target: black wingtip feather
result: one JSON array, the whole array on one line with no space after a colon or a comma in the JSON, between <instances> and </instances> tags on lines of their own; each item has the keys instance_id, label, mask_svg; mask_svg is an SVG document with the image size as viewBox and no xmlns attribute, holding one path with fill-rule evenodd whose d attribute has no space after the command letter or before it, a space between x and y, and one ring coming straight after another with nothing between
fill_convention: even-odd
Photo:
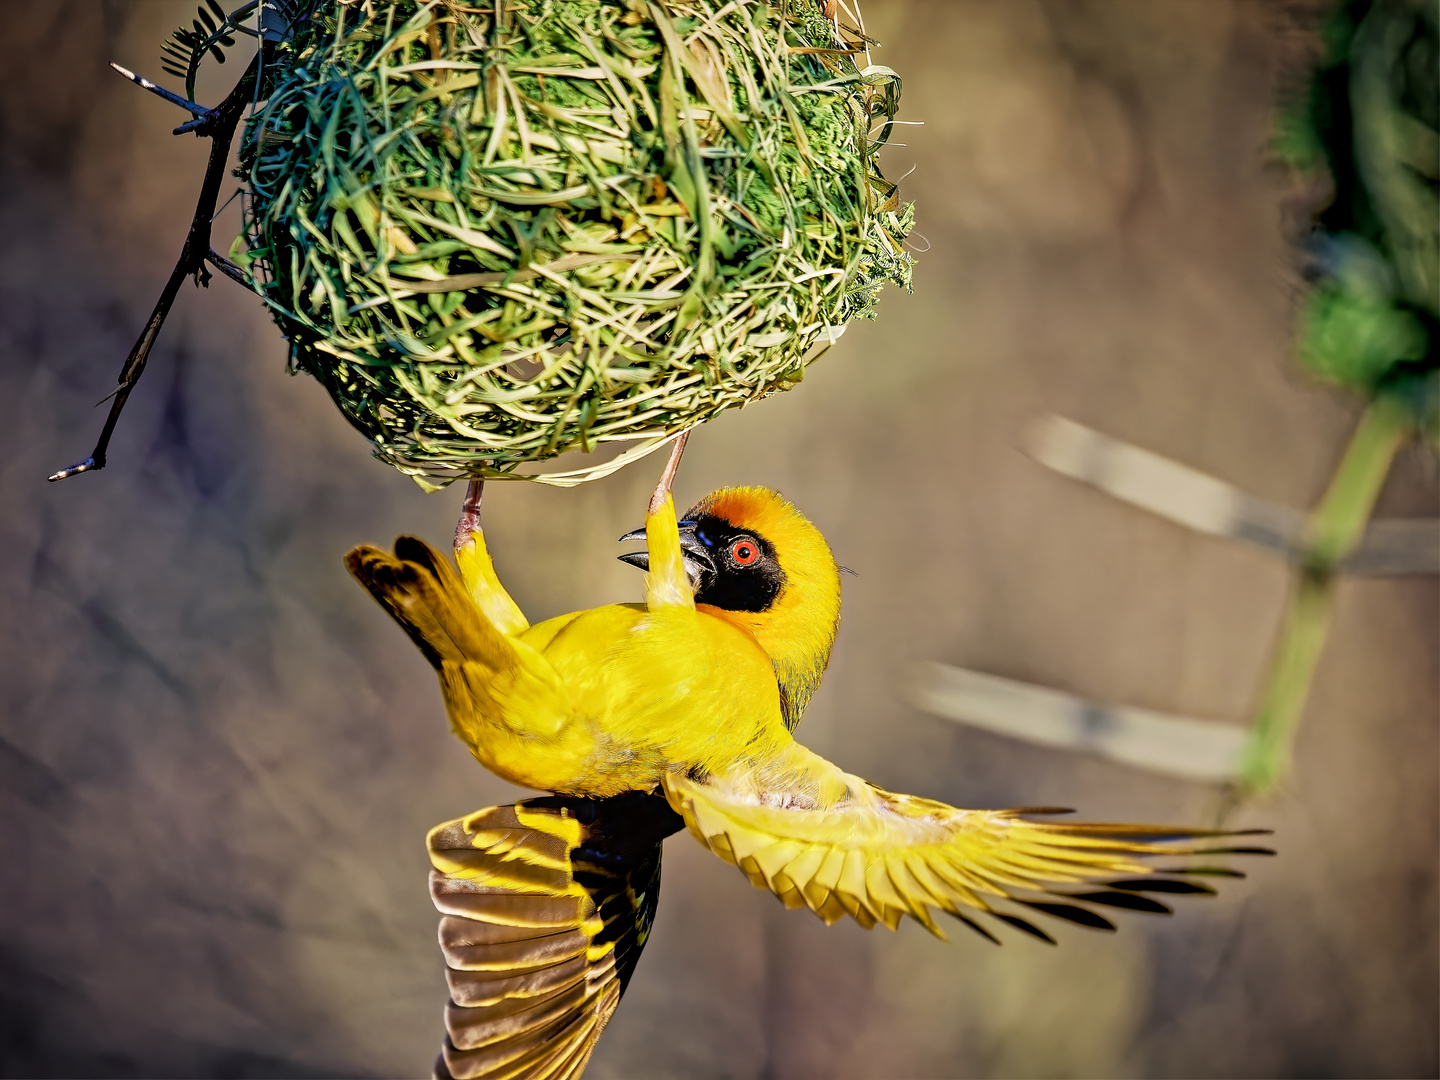
<instances>
[{"instance_id":1,"label":"black wingtip feather","mask_svg":"<svg viewBox=\"0 0 1440 1080\"><path fill-rule=\"evenodd\" d=\"M1020 917L998 912L991 912L995 917L1032 936L1051 945L1056 945L1056 941L1040 928Z\"/></svg>"},{"instance_id":2,"label":"black wingtip feather","mask_svg":"<svg viewBox=\"0 0 1440 1080\"><path fill-rule=\"evenodd\" d=\"M1074 905L1040 901L1017 901L1031 908L1082 926L1094 929L1112 932L1116 930L1116 926L1103 916L1084 908Z\"/></svg>"},{"instance_id":3,"label":"black wingtip feather","mask_svg":"<svg viewBox=\"0 0 1440 1080\"><path fill-rule=\"evenodd\" d=\"M1173 914L1171 908L1164 904L1134 892L1114 891L1096 891L1083 893L1067 894L1088 902L1131 911L1165 915Z\"/></svg>"},{"instance_id":4,"label":"black wingtip feather","mask_svg":"<svg viewBox=\"0 0 1440 1080\"><path fill-rule=\"evenodd\" d=\"M395 557L403 561L417 564L439 578L440 571L435 562L435 551L424 541L409 535L397 536L394 547Z\"/></svg>"},{"instance_id":5,"label":"black wingtip feather","mask_svg":"<svg viewBox=\"0 0 1440 1080\"><path fill-rule=\"evenodd\" d=\"M966 916L957 912L946 912L957 920L963 923L978 934L997 945L1002 944L1000 940L988 930L977 922Z\"/></svg>"},{"instance_id":6,"label":"black wingtip feather","mask_svg":"<svg viewBox=\"0 0 1440 1080\"><path fill-rule=\"evenodd\" d=\"M1185 868L1165 868L1162 872L1168 875L1206 876L1221 877L1236 879L1245 879L1247 875L1243 872L1229 868L1217 867L1189 867Z\"/></svg>"},{"instance_id":7,"label":"black wingtip feather","mask_svg":"<svg viewBox=\"0 0 1440 1080\"><path fill-rule=\"evenodd\" d=\"M1072 814L1076 812L1073 808L1052 806L1030 806L1016 808L1006 811L1007 815L1016 816L1048 816Z\"/></svg>"},{"instance_id":8,"label":"black wingtip feather","mask_svg":"<svg viewBox=\"0 0 1440 1080\"><path fill-rule=\"evenodd\" d=\"M1216 895L1215 890L1208 885L1192 882L1172 880L1163 878L1147 879L1125 879L1101 883L1109 888L1130 893L1152 892L1157 893L1193 895ZM1186 871L1164 871L1168 873L1182 873Z\"/></svg>"}]
</instances>

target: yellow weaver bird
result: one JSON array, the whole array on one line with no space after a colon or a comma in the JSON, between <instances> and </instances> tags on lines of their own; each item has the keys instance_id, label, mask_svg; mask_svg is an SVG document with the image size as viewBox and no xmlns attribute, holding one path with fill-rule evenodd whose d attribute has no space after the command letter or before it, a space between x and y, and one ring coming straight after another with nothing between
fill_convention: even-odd
<instances>
[{"instance_id":1,"label":"yellow weaver bird","mask_svg":"<svg viewBox=\"0 0 1440 1080\"><path fill-rule=\"evenodd\" d=\"M1265 850L1212 846L1219 833L1203 830L1028 820L1054 809L970 810L882 790L807 750L791 737L827 666L840 613L840 570L821 533L780 494L755 487L727 488L703 498L678 521L669 489L684 445L681 437L649 506L645 527L621 540L645 539L646 549L620 558L645 570L645 601L571 613L531 626L497 579L479 524L480 484L472 482L454 544L459 572L423 541L402 536L391 554L366 545L349 552L346 565L408 633L437 671L453 729L485 767L513 783L553 794L448 822L431 831L432 883L451 988L447 1039L436 1074L457 1077L578 1077L633 971L659 900L660 841L681 827L791 908L807 907L829 924L848 916L867 928L911 917L942 938L936 911L995 941L984 916L1052 942L1027 916L1038 912L1107 931L1115 928L1095 907L1169 912L1147 893L1211 893L1188 876L1237 872L1190 865L1157 873L1146 858Z\"/></svg>"}]
</instances>

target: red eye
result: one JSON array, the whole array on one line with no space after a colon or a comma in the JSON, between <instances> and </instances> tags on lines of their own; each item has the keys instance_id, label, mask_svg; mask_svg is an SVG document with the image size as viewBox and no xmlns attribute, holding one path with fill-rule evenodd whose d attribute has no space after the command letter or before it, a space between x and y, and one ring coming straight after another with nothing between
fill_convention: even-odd
<instances>
[{"instance_id":1,"label":"red eye","mask_svg":"<svg viewBox=\"0 0 1440 1080\"><path fill-rule=\"evenodd\" d=\"M730 553L734 561L740 565L748 565L754 562L759 556L759 549L754 542L747 540L740 540L733 544Z\"/></svg>"}]
</instances>

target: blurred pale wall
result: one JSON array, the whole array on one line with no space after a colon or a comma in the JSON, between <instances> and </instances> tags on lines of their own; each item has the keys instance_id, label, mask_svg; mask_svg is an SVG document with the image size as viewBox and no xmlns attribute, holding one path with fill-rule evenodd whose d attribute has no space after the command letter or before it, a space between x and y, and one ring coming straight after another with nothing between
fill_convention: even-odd
<instances>
[{"instance_id":1,"label":"blurred pale wall","mask_svg":"<svg viewBox=\"0 0 1440 1080\"><path fill-rule=\"evenodd\" d=\"M0 48L0 824L0 1073L7 1075L399 1076L423 1074L437 1049L444 989L425 884L424 831L432 824L517 794L482 771L449 735L431 670L340 566L348 546L411 531L441 542L452 529L457 495L429 496L372 461L315 384L283 376L283 343L257 303L226 282L184 292L100 474L49 487L42 477L88 452L116 371L178 252L203 167L205 144L167 134L183 117L105 70L110 57L155 76L159 40L191 12L180 3L5 0ZM1316 499L1356 413L1353 402L1303 382L1286 357L1291 291L1274 179L1261 166L1279 40L1273 6L1221 0L868 0L865 9L885 62L905 73L905 127L889 154L928 241L913 296L887 295L878 323L857 326L796 392L713 423L695 438L678 486L681 500L735 481L780 487L812 515L848 566L845 620L831 672L801 731L808 744L883 785L968 805L1068 804L1095 818L1200 820L1214 812L1213 791L991 737L916 713L899 702L905 664L939 658L1133 705L1238 720L1253 697L1285 596L1284 569L1241 548L1191 535L1047 474L1013 447L1025 421L1054 410L1298 507ZM669 842L661 913L643 963L590 1071L600 1077L1423 1076L1437 1073L1437 591L1434 579L1347 582L1302 736L1295 781L1242 822L1273 827L1282 856L1170 920L1131 918L1116 936L1064 931L1058 950L1015 939L999 950L959 929L947 946L909 925L894 937L787 912L682 835ZM639 576L615 561L614 536L639 523L649 465L574 492L492 484L486 518L502 573L532 617L637 595ZM1386 515L1435 514L1434 466L1406 455L1382 499ZM234 64L203 86L202 99L220 97Z\"/></svg>"}]
</instances>

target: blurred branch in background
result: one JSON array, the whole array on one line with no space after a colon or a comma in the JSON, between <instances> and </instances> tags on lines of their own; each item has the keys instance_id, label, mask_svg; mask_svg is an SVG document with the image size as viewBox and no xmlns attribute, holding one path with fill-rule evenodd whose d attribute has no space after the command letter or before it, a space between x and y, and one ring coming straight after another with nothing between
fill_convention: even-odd
<instances>
[{"instance_id":1,"label":"blurred branch in background","mask_svg":"<svg viewBox=\"0 0 1440 1080\"><path fill-rule=\"evenodd\" d=\"M1288 609L1264 689L1249 728L1145 710L1093 703L1061 692L933 662L915 669L909 690L913 704L933 714L1034 743L1090 753L1133 766L1199 781L1232 784L1242 796L1271 792L1288 771L1294 736L1327 634L1337 575L1440 575L1440 519L1370 521L1370 514L1399 447L1414 434L1413 416L1403 404L1383 395L1367 410L1319 506L1309 518L1198 471L1060 417L1046 417L1025 434L1024 447L1043 465L1132 505L1199 532L1246 542L1295 566Z\"/></svg>"},{"instance_id":2,"label":"blurred branch in background","mask_svg":"<svg viewBox=\"0 0 1440 1080\"><path fill-rule=\"evenodd\" d=\"M1160 773L1203 782L1231 782L1238 772L1246 731L1239 726L1141 709L1100 704L1049 688L937 663L917 665L908 688L911 704L935 715L1040 745L1092 753L1114 761Z\"/></svg>"},{"instance_id":3,"label":"blurred branch in background","mask_svg":"<svg viewBox=\"0 0 1440 1080\"><path fill-rule=\"evenodd\" d=\"M1060 417L1049 417L1036 424L1024 437L1024 448L1041 463L1061 474L1092 485L1121 500L1193 530L1213 536L1241 540L1296 564L1305 563L1306 517L1299 511L1253 495L1211 476ZM1356 547L1334 560L1339 572L1363 575L1440 573L1440 521L1408 520L1371 522ZM1365 461L1375 464L1367 450Z\"/></svg>"}]
</instances>

